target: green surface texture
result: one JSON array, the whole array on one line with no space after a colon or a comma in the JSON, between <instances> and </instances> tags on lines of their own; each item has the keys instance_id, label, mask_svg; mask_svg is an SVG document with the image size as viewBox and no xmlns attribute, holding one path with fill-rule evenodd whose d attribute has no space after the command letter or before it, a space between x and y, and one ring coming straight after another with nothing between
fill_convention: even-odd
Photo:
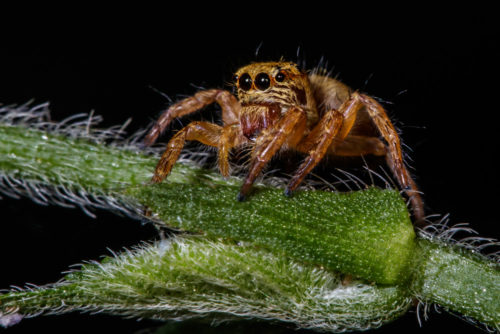
<instances>
[{"instance_id":1,"label":"green surface texture","mask_svg":"<svg viewBox=\"0 0 500 334\"><path fill-rule=\"evenodd\" d=\"M12 292L0 296L0 321L12 312L45 313L74 310L92 310L165 319L187 314L202 314L194 308L200 295L209 295L215 306L224 304L228 299L248 311L237 315L294 322L293 317L305 316L296 321L297 326L335 331L341 328L372 328L394 319L408 309L411 297L430 303L437 303L452 311L474 319L495 329L500 329L500 271L498 263L474 253L473 249L460 248L451 242L415 233L403 200L396 190L370 188L356 192L298 191L293 198L284 197L281 189L260 184L245 202L235 200L241 181L237 178L223 179L217 173L203 169L192 163L178 163L165 183L154 185L149 183L158 157L154 154L145 154L138 147L119 141L107 146L106 142L63 135L53 128L48 132L24 126L0 125L0 182L1 191L11 191L43 201L44 196L56 196L60 202L96 197L101 208L112 201L111 210L122 204L136 213L149 209L160 223L198 235L197 239L169 244L169 253L159 246L144 247L137 252L126 252L101 264L90 265L67 277L63 283L40 289ZM304 297L320 288L346 293L340 282L346 274L353 275L356 288L347 303L357 309L346 315L341 311L347 304L328 304L321 293L319 299L308 299L306 306ZM264 296L280 299L279 316L270 309L260 312L262 303L268 303ZM230 317L234 308L220 308L212 312ZM241 285L232 287L231 277L241 277ZM348 325L342 321L352 316L356 320ZM326 281L312 279L319 272ZM173 290L168 289L169 283L177 287ZM329 316L338 319L330 324ZM374 299L366 299L365 291ZM293 281L301 282L300 289ZM164 304L156 308L160 299Z\"/></svg>"}]
</instances>

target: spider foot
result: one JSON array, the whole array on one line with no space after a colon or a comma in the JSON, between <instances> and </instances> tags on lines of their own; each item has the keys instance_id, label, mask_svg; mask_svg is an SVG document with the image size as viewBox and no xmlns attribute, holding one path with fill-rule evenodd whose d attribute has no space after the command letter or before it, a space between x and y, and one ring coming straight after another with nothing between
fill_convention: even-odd
<instances>
[{"instance_id":1,"label":"spider foot","mask_svg":"<svg viewBox=\"0 0 500 334\"><path fill-rule=\"evenodd\" d=\"M237 199L240 202L242 202L246 200L246 195L241 192L239 194L238 192Z\"/></svg>"},{"instance_id":2,"label":"spider foot","mask_svg":"<svg viewBox=\"0 0 500 334\"><path fill-rule=\"evenodd\" d=\"M284 194L285 196L290 198L291 197L293 196L294 191L291 189L290 188L286 188L284 192Z\"/></svg>"}]
</instances>

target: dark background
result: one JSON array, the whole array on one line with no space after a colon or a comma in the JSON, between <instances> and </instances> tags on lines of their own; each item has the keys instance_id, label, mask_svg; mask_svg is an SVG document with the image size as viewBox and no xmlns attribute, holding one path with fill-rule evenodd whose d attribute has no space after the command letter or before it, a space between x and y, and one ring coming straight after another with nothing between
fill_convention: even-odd
<instances>
[{"instance_id":1,"label":"dark background","mask_svg":"<svg viewBox=\"0 0 500 334\"><path fill-rule=\"evenodd\" d=\"M408 9L381 16L372 12L363 15L355 11L334 13L317 8L291 8L291 12L265 8L244 16L228 12L218 15L207 11L202 19L193 16L194 9L135 12L133 7L126 15L118 11L76 19L69 14L59 21L42 15L34 22L24 18L22 11L14 13L18 19L15 24L7 24L0 33L0 104L40 103L49 101L53 120L61 120L72 114L91 111L104 116L103 126L114 125L133 117L131 130L144 127L168 105L168 100L155 90L163 92L175 100L195 92L196 86L225 88L237 68L252 61L284 59L305 61L308 68L314 67L323 57L342 81L369 94L389 102L384 104L402 133L403 142L410 147L411 166L424 196L427 213L451 214L451 224L468 222L481 236L499 238L499 232L496 208L499 202L496 160L499 152L497 140L499 35L496 22L489 17L487 7L479 14L465 12L460 15ZM91 219L79 210L39 206L26 199L18 200L4 198L0 203L0 230L1 288L27 283L42 284L57 281L69 265L109 254L108 248L116 251L156 237L154 228L98 210L98 219ZM69 315L26 320L7 332L18 333L45 329L76 332L102 331L107 326L123 333L134 333L141 329L159 326L156 322L128 320L102 315ZM471 333L479 330L453 316L433 312L420 330L414 311L373 333L398 333L402 330L435 333L443 329L463 329Z\"/></svg>"}]
</instances>

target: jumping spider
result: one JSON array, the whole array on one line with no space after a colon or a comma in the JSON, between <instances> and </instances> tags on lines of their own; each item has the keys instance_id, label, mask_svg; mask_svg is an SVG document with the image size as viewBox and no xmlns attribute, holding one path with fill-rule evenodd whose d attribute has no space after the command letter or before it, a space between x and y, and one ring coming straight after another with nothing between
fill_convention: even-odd
<instances>
[{"instance_id":1,"label":"jumping spider","mask_svg":"<svg viewBox=\"0 0 500 334\"><path fill-rule=\"evenodd\" d=\"M388 165L402 188L410 199L414 216L418 221L424 218L423 202L416 185L404 164L399 136L382 106L373 98L355 91L333 78L313 72L308 74L300 70L295 63L280 61L255 63L240 68L233 77L238 97L225 90L215 89L203 90L173 105L161 115L145 138L145 145L151 145L174 119L194 112L214 102L218 103L222 110L222 126L207 122L192 122L174 135L157 165L152 182L159 183L169 174L187 140L195 140L218 149L218 166L222 175L227 177L229 173L228 155L231 149L244 145L252 146L250 169L237 197L240 201L244 200L256 178L272 157L280 150L294 149L307 155L285 190L285 195L291 195L305 177L326 155L349 156L360 156L370 154L377 156L385 156ZM367 131L368 126L377 132Z\"/></svg>"}]
</instances>

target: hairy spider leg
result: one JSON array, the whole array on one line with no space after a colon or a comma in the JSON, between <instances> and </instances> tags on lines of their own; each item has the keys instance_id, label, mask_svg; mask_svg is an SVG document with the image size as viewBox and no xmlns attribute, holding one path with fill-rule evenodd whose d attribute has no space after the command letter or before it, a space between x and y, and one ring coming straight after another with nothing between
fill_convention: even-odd
<instances>
[{"instance_id":1,"label":"hairy spider leg","mask_svg":"<svg viewBox=\"0 0 500 334\"><path fill-rule=\"evenodd\" d=\"M234 145L239 143L237 136L237 131L238 127L233 125L228 125L223 127L209 122L192 122L178 132L169 142L166 149L158 163L151 181L154 183L159 183L168 176L171 171L173 166L178 159L181 152L187 140L196 140L206 145L217 147L219 148L219 165L222 175L226 176L229 174L228 153Z\"/></svg>"},{"instance_id":2,"label":"hairy spider leg","mask_svg":"<svg viewBox=\"0 0 500 334\"><path fill-rule=\"evenodd\" d=\"M257 138L252 153L252 164L248 174L243 184L237 197L238 201L244 201L255 180L265 166L278 150L284 145L287 140L296 140L297 136L301 136L306 127L307 118L305 113L301 108L293 107L283 116L279 120L276 125L264 132Z\"/></svg>"},{"instance_id":3,"label":"hairy spider leg","mask_svg":"<svg viewBox=\"0 0 500 334\"><path fill-rule=\"evenodd\" d=\"M331 148L337 143L341 143L349 133L356 120L357 113L362 106L353 99L349 99L337 110L333 109L324 114L322 118L304 140L298 144L297 149L308 154L305 160L300 166L290 181L285 191L285 195L291 196L293 192L303 180L311 171L323 158Z\"/></svg>"},{"instance_id":4,"label":"hairy spider leg","mask_svg":"<svg viewBox=\"0 0 500 334\"><path fill-rule=\"evenodd\" d=\"M331 146L326 154L331 154L339 156L353 157L371 154L377 156L385 156L387 152L386 146L376 137L367 136L351 135L349 134L342 142Z\"/></svg>"},{"instance_id":5,"label":"hairy spider leg","mask_svg":"<svg viewBox=\"0 0 500 334\"><path fill-rule=\"evenodd\" d=\"M392 124L383 107L375 100L367 95L355 93L356 98L365 106L370 117L373 121L382 136L386 142L388 151L386 157L386 161L402 188L408 196L412 207L414 216L417 222L421 222L425 219L423 203L420 193L417 189L416 183L414 182L405 166L403 159L401 146L399 137L396 130Z\"/></svg>"},{"instance_id":6,"label":"hairy spider leg","mask_svg":"<svg viewBox=\"0 0 500 334\"><path fill-rule=\"evenodd\" d=\"M239 124L230 124L223 127L220 137L218 145L218 166L222 176L226 178L229 177L230 172L229 163L229 154L232 148L235 147L240 146L244 140L241 135L241 129Z\"/></svg>"},{"instance_id":7,"label":"hairy spider leg","mask_svg":"<svg viewBox=\"0 0 500 334\"><path fill-rule=\"evenodd\" d=\"M224 124L230 124L239 122L238 116L241 108L241 106L239 102L229 91L217 89L211 89L198 92L192 96L184 99L172 105L162 114L144 139L144 144L148 146L152 145L171 122L173 119L195 112L204 107L214 102L218 103L222 110L222 118Z\"/></svg>"}]
</instances>

